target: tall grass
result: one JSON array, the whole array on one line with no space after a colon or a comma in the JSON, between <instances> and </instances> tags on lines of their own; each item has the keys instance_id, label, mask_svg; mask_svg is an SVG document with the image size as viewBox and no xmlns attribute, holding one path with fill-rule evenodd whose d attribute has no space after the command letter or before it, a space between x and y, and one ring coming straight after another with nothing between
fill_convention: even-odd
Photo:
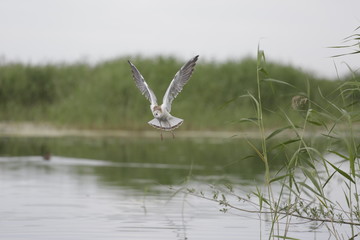
<instances>
[{"instance_id":1,"label":"tall grass","mask_svg":"<svg viewBox=\"0 0 360 240\"><path fill-rule=\"evenodd\" d=\"M353 85L347 82L339 87L340 93L335 99L323 98L326 104L322 105L314 101L307 95L302 97L310 102L305 108L297 109L300 120L296 120L296 125L286 110L282 111L284 117L287 121L286 125L277 129L267 136L264 132L266 120L262 113L261 102L261 90L258 96L248 95L254 102L256 106L255 111L257 118L245 118L244 120L254 123L258 127L261 145L257 146L249 139L249 148L254 149L264 165L265 172L264 181L265 190L258 186L252 193L242 194L237 192L231 187L226 186L206 197L200 190L200 192L189 191L190 193L216 202L221 206L220 210L226 213L229 209L259 214L260 219L271 219L269 231L260 235L268 239L294 239L290 228L301 219L317 223L327 229L334 239L344 239L342 228L350 225L351 232L345 232L347 239L353 239L359 235L360 227L359 172L360 168L359 153L360 144L356 124L360 119L360 108L353 104L349 105L350 100L345 95L354 95L353 91L359 91ZM282 159L284 166L279 169L271 169L271 164L278 157ZM331 198L333 191L342 191L344 201L338 201ZM280 137L276 143L270 142L276 135L281 135L284 131L288 131L287 136L295 136L292 138ZM317 141L326 142L326 149L322 150L316 145ZM278 156L274 153L279 150L285 152L282 156ZM339 101L338 97L342 100L344 104L333 104ZM262 59L263 52L259 51L259 59ZM259 75L256 82L262 84ZM248 208L242 206L244 202L248 204ZM263 68L258 66L257 71ZM311 107L316 106L318 111ZM309 132L313 132L309 138ZM236 195L236 200L232 197ZM334 187L338 189L330 189Z\"/></svg>"},{"instance_id":2,"label":"tall grass","mask_svg":"<svg viewBox=\"0 0 360 240\"><path fill-rule=\"evenodd\" d=\"M242 122L248 122L254 124L258 128L261 145L258 146L248 139L249 148L254 149L264 165L265 172L264 181L264 188L258 187L251 193L243 194L234 190L232 186L226 185L207 195L200 191L188 190L189 193L218 203L222 212L233 210L256 214L260 217L260 223L265 215L270 221L269 232L259 234L268 239L296 239L290 229L301 220L305 220L325 228L329 233L329 238L340 239L354 239L360 235L360 195L359 191L360 175L359 141L360 101L360 79L357 71L351 71L351 78L330 90L323 90L321 86L314 88L311 82L305 78L303 82L305 88L300 88L294 84L287 81L271 78L267 69L264 52L259 49L258 54L255 82L257 86L257 94L249 93L242 96L251 99L255 108L252 116L241 118ZM269 83L276 84L276 88L281 86L287 88L293 95L292 104L294 115L283 105L277 105L280 111L271 111L265 107L263 95L265 93L264 86ZM285 122L267 136L264 131L267 127L269 115L265 115L266 110L281 115ZM283 162L283 167L279 169L271 169L272 160L278 162L280 157ZM285 131L289 132L283 137L279 137L276 143L269 141L280 135ZM343 200L332 199L334 192L341 195ZM326 148L322 149L317 146L317 142L326 142ZM283 151L282 156L276 156L275 151ZM348 226L349 231L343 230L344 226ZM355 34L356 40L359 35ZM355 50L352 54L359 52Z\"/></svg>"},{"instance_id":3,"label":"tall grass","mask_svg":"<svg viewBox=\"0 0 360 240\"><path fill-rule=\"evenodd\" d=\"M169 83L183 62L171 57L136 58L125 57L103 62L94 66L84 63L68 64L29 65L17 63L1 63L0 68L0 120L11 121L22 121L49 122L53 124L87 128L127 129L133 130L150 128L146 123L152 116L148 108L149 103L138 91L133 82L127 60L130 58L140 70L160 101ZM173 104L173 115L183 118L185 122L181 129L208 129L219 130L248 128L248 125L238 125L237 122L245 115L252 114L253 104L250 99L239 99L223 108L224 102L236 99L241 95L250 93L256 96L258 89L255 82L256 74L253 70L257 65L257 59L247 58L241 60L218 63L206 61L201 58L191 79ZM322 90L324 95L328 95L340 82L318 78L311 74L293 67L274 63L267 63L267 73L275 79L283 79L298 89L288 88L284 85L269 81L262 84L262 107L269 127L274 127L285 120L279 116L279 106L288 110L291 106L290 101L295 92L301 91L306 92L303 79L307 79L314 94L319 86ZM317 94L312 97L319 102L324 100Z\"/></svg>"}]
</instances>

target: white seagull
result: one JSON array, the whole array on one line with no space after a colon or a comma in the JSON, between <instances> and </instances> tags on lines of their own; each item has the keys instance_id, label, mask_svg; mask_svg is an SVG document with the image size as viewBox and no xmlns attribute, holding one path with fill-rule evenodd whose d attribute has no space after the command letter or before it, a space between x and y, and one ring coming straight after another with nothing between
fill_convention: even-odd
<instances>
[{"instance_id":1,"label":"white seagull","mask_svg":"<svg viewBox=\"0 0 360 240\"><path fill-rule=\"evenodd\" d=\"M182 124L184 120L173 116L170 114L171 110L171 106L172 102L181 91L190 78L192 74L197 61L199 56L197 55L191 59L185 64L181 68L176 74L172 81L167 89L163 98L163 103L159 106L157 103L157 99L154 93L150 88L137 68L129 61L128 61L131 67L134 80L137 86L140 91L151 103L150 108L155 118L147 123L155 128L166 131L171 131L171 132ZM162 133L161 138L162 140Z\"/></svg>"}]
</instances>

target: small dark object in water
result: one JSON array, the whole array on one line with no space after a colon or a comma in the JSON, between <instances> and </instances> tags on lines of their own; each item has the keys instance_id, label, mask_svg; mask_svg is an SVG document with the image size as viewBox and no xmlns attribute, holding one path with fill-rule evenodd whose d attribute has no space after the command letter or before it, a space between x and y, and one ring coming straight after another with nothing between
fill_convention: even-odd
<instances>
[{"instance_id":1,"label":"small dark object in water","mask_svg":"<svg viewBox=\"0 0 360 240\"><path fill-rule=\"evenodd\" d=\"M47 147L44 145L42 145L41 148L41 156L42 156L44 160L49 161L51 158L51 153L48 148L49 147Z\"/></svg>"},{"instance_id":2,"label":"small dark object in water","mask_svg":"<svg viewBox=\"0 0 360 240\"><path fill-rule=\"evenodd\" d=\"M44 152L46 153L42 153L44 154L42 155L44 160L49 161L51 157L51 156L50 152Z\"/></svg>"}]
</instances>

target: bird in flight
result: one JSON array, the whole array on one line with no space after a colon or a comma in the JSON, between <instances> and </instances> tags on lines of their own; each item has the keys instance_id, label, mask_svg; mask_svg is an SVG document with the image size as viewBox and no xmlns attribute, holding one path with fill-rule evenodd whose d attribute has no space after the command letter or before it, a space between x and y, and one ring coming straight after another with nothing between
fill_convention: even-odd
<instances>
[{"instance_id":1,"label":"bird in flight","mask_svg":"<svg viewBox=\"0 0 360 240\"><path fill-rule=\"evenodd\" d=\"M171 131L173 137L175 136L172 131L177 128L182 124L184 120L173 116L170 114L172 101L176 98L190 78L193 72L195 66L198 59L199 55L197 55L184 64L176 74L172 81L167 89L163 98L163 103L160 105L157 104L157 99L153 91L152 91L139 71L130 61L128 61L131 67L132 73L135 83L137 87L140 91L150 102L150 108L154 117L155 118L147 123L155 128L166 131ZM162 138L162 132L161 134L161 140Z\"/></svg>"}]
</instances>

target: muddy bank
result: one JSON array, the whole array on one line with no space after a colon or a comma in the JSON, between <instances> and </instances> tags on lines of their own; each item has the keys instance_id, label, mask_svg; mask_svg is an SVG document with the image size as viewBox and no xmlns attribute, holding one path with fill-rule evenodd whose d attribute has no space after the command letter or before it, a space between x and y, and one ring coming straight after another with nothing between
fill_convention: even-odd
<instances>
[{"instance_id":1,"label":"muddy bank","mask_svg":"<svg viewBox=\"0 0 360 240\"><path fill-rule=\"evenodd\" d=\"M141 131L112 130L79 129L63 127L56 127L49 124L38 124L26 122L27 123L0 123L0 136L17 137L61 137L68 136L91 137L119 137L126 138L135 137L158 138L160 137L160 131L155 129L149 128L149 130ZM255 130L243 132L245 131L238 132L234 131L186 131L181 129L174 131L176 138L241 138L245 137L250 138L255 138L259 137L259 133ZM163 132L164 138L173 138L170 132ZM267 131L268 135L273 131Z\"/></svg>"},{"instance_id":2,"label":"muddy bank","mask_svg":"<svg viewBox=\"0 0 360 240\"><path fill-rule=\"evenodd\" d=\"M110 137L133 138L137 138L141 137L148 138L160 138L160 131L149 127L149 130L136 131L120 130L110 130L88 129L79 129L68 127L57 127L50 124L38 124L29 122L17 123L12 123L2 122L0 125L0 137L64 137L68 136L81 137ZM251 129L247 131L208 131L186 130L178 129L174 131L176 138L225 138L223 139L232 138L260 138L260 133L255 129ZM277 135L282 137L291 138L296 137L295 133L291 130L286 130ZM308 131L304 134L308 137L315 137L323 134L327 134L326 132L316 131ZM172 138L172 134L169 132L163 132L164 138ZM265 132L265 136L269 136L275 129L269 129ZM347 131L340 131L340 134L344 134ZM356 128L356 132L360 131Z\"/></svg>"}]
</instances>

